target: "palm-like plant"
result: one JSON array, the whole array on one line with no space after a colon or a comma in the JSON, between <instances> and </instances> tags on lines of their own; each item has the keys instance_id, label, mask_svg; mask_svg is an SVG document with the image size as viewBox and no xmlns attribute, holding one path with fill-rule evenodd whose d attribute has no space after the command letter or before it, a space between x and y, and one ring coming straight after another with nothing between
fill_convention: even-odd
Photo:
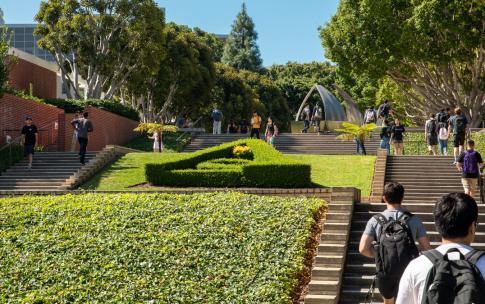
<instances>
[{"instance_id":1,"label":"palm-like plant","mask_svg":"<svg viewBox=\"0 0 485 304\"><path fill-rule=\"evenodd\" d=\"M375 123L365 124L361 126L351 123L347 122L343 122L342 125L343 128L335 130L341 134L337 137L343 141L356 141L358 145L362 146L363 153L366 154L365 148L364 144L366 140L374 130L378 128L378 127Z\"/></svg>"}]
</instances>

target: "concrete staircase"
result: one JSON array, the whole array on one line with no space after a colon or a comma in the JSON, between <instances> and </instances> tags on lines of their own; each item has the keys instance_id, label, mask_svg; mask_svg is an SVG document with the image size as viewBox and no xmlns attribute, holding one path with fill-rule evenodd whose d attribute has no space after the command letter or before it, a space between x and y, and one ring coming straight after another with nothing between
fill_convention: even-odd
<instances>
[{"instance_id":1,"label":"concrete staircase","mask_svg":"<svg viewBox=\"0 0 485 304\"><path fill-rule=\"evenodd\" d=\"M405 207L420 218L423 222L430 238L433 247L439 246L441 240L434 226L433 212L436 201L441 196L450 192L462 192L460 176L452 164L452 157L410 156L388 156L386 171L386 182L396 181L402 183L405 188ZM367 221L374 215L384 210L386 206L382 203L358 203L354 208L345 267L340 300L341 304L364 303L369 288L372 282L375 271L375 265L373 260L361 256L358 251L358 245ZM479 224L476 242L473 246L485 251L485 224ZM483 223L485 219L485 205L479 205L479 223ZM375 303L381 303L382 299L377 289L374 298Z\"/></svg>"},{"instance_id":2,"label":"concrete staircase","mask_svg":"<svg viewBox=\"0 0 485 304\"><path fill-rule=\"evenodd\" d=\"M333 134L318 135L309 133L307 134L296 134L284 133L276 137L275 146L281 153L296 154L317 154L340 155L347 155L356 154L356 145L352 142L343 142ZM224 134L218 135L206 134L202 134L194 137L189 145L185 148L185 152L192 152L221 144L221 143L228 142L248 137L247 135L233 134ZM371 155L375 155L380 141L379 137L374 135L366 144L367 153Z\"/></svg>"},{"instance_id":3,"label":"concrete staircase","mask_svg":"<svg viewBox=\"0 0 485 304\"><path fill-rule=\"evenodd\" d=\"M75 152L42 152L34 154L34 159L32 169L28 170L27 166L28 162L25 159L0 174L0 190L29 191L43 191L58 190L68 178L77 172L81 167L78 154ZM86 163L95 157L95 152L89 152L86 156Z\"/></svg>"}]
</instances>

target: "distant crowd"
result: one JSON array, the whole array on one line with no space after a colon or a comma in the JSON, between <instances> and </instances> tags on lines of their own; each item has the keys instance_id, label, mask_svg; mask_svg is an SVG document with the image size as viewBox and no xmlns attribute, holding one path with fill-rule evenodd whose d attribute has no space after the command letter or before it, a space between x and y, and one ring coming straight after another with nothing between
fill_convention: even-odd
<instances>
[{"instance_id":1,"label":"distant crowd","mask_svg":"<svg viewBox=\"0 0 485 304\"><path fill-rule=\"evenodd\" d=\"M226 130L227 134L248 134L250 131L250 137L260 139L261 137L261 130L263 126L263 121L261 117L257 111L253 111L252 116L248 123L248 119L241 119L238 124L233 120L229 120ZM275 137L279 134L278 127L271 116L268 118L265 126L264 137L268 144L275 146ZM215 108L212 112L211 116L213 121L213 135L221 134L222 129L222 125L223 115L222 111L217 108Z\"/></svg>"}]
</instances>

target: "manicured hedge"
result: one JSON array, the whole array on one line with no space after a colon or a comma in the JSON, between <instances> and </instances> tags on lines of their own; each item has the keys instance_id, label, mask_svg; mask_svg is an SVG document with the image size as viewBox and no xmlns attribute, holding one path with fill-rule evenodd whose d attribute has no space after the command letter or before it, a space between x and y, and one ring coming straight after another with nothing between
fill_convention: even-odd
<instances>
[{"instance_id":1,"label":"manicured hedge","mask_svg":"<svg viewBox=\"0 0 485 304\"><path fill-rule=\"evenodd\" d=\"M219 187L307 187L311 185L311 165L300 163L285 156L263 141L255 139L244 139L228 143L189 154L181 155L176 159L171 159L165 162L145 165L146 178L151 184L165 186L196 186ZM213 166L209 168L204 164L202 169L199 164L209 161L226 158L234 158L233 148L241 145L245 145L251 148L254 159L249 162L238 165L225 166L225 168L218 166Z\"/></svg>"},{"instance_id":2,"label":"manicured hedge","mask_svg":"<svg viewBox=\"0 0 485 304\"><path fill-rule=\"evenodd\" d=\"M218 194L180 195L156 194L120 194L104 195L98 194L5 198L0 200L0 303L236 303L290 303L304 265L305 247L315 221L314 216L325 203L316 199L264 197L227 192Z\"/></svg>"},{"instance_id":3,"label":"manicured hedge","mask_svg":"<svg viewBox=\"0 0 485 304\"><path fill-rule=\"evenodd\" d=\"M22 159L23 155L23 149L21 145L15 144L13 144L0 150L0 174L5 170Z\"/></svg>"}]
</instances>

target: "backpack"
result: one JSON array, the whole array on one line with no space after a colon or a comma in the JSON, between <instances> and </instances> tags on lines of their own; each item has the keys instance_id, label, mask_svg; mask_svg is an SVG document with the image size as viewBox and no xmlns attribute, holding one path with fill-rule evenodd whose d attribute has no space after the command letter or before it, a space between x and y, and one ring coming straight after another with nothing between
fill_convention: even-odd
<instances>
[{"instance_id":1,"label":"backpack","mask_svg":"<svg viewBox=\"0 0 485 304\"><path fill-rule=\"evenodd\" d=\"M468 151L468 150L464 152L463 171L463 173L468 174L477 174L479 173L477 151Z\"/></svg>"},{"instance_id":2,"label":"backpack","mask_svg":"<svg viewBox=\"0 0 485 304\"><path fill-rule=\"evenodd\" d=\"M457 115L454 120L453 127L454 125L453 132L453 133L457 134L461 134L465 133L466 129L466 125L465 118L463 115Z\"/></svg>"},{"instance_id":3,"label":"backpack","mask_svg":"<svg viewBox=\"0 0 485 304\"><path fill-rule=\"evenodd\" d=\"M212 114L212 117L214 121L221 121L222 117L222 113L218 110L214 110Z\"/></svg>"},{"instance_id":4,"label":"backpack","mask_svg":"<svg viewBox=\"0 0 485 304\"><path fill-rule=\"evenodd\" d=\"M436 120L430 120L429 123L426 124L427 129L427 133L430 134L436 134L437 132L437 124Z\"/></svg>"},{"instance_id":5,"label":"backpack","mask_svg":"<svg viewBox=\"0 0 485 304\"><path fill-rule=\"evenodd\" d=\"M480 272L476 266L477 262L485 253L477 250L472 250L465 256L456 248L450 248L444 256L438 251L434 249L423 253L433 264L433 266L428 274L423 291L422 304L485 304L485 282ZM460 259L449 260L449 254L459 255Z\"/></svg>"},{"instance_id":6,"label":"backpack","mask_svg":"<svg viewBox=\"0 0 485 304\"><path fill-rule=\"evenodd\" d=\"M381 213L374 216L381 228L379 238L375 247L376 249L376 258L377 275L399 280L408 264L415 258L419 256L419 252L416 246L411 232L408 225L408 221L413 215L406 211L401 214L397 220L393 219L386 219Z\"/></svg>"},{"instance_id":7,"label":"backpack","mask_svg":"<svg viewBox=\"0 0 485 304\"><path fill-rule=\"evenodd\" d=\"M448 138L448 132L446 127L441 127L439 130L439 139L442 140L447 140Z\"/></svg>"},{"instance_id":8,"label":"backpack","mask_svg":"<svg viewBox=\"0 0 485 304\"><path fill-rule=\"evenodd\" d=\"M381 105L378 110L378 115L379 117L388 116L389 112L390 105L389 107L389 105L384 103L384 104Z\"/></svg>"},{"instance_id":9,"label":"backpack","mask_svg":"<svg viewBox=\"0 0 485 304\"><path fill-rule=\"evenodd\" d=\"M365 122L374 122L376 121L375 116L376 115L374 110L367 110L365 117Z\"/></svg>"}]
</instances>

